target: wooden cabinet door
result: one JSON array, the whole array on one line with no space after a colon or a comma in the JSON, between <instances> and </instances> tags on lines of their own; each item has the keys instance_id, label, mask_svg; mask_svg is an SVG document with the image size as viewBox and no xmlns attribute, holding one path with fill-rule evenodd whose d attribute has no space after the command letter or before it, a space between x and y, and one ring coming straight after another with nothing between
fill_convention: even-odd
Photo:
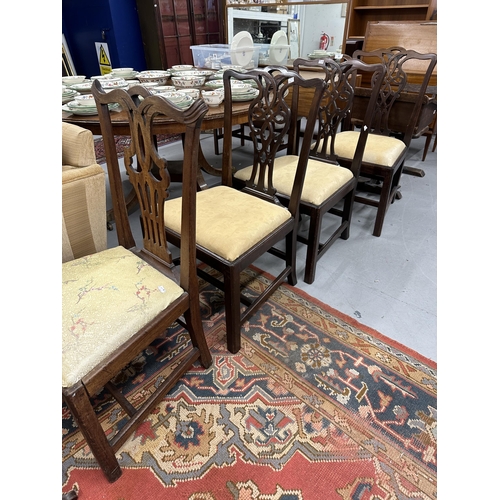
<instances>
[{"instance_id":1,"label":"wooden cabinet door","mask_svg":"<svg viewBox=\"0 0 500 500\"><path fill-rule=\"evenodd\" d=\"M219 4L220 0L136 0L145 55L148 69L166 69L178 64L193 64L191 45L213 44L222 42L223 38L221 31L222 27Z\"/></svg>"}]
</instances>

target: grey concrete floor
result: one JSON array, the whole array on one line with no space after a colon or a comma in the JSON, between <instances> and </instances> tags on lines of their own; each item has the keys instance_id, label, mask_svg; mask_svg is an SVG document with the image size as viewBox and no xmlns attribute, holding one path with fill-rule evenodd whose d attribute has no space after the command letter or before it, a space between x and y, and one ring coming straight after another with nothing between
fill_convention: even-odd
<instances>
[{"instance_id":1,"label":"grey concrete floor","mask_svg":"<svg viewBox=\"0 0 500 500\"><path fill-rule=\"evenodd\" d=\"M391 205L385 219L382 235L378 238L372 235L375 216L375 208L355 203L349 240L337 240L318 263L314 284L304 284L303 276L306 247L299 243L297 260L299 281L296 287L334 308L402 344L437 362L437 152L428 152L426 161L421 161L425 139L421 138L412 141L410 153L405 165L424 169L425 177L419 177L403 174L401 182L402 198ZM233 163L236 168L248 165L251 153L249 143L242 147L235 138L233 153ZM268 254L256 261L255 265L275 276L282 270L283 262ZM221 165L222 156L214 154L213 135L202 134L202 148L209 162L217 166ZM167 158L181 158L180 143L174 143L160 148L160 153ZM142 238L137 211L130 215L136 240L139 245ZM117 245L115 230L108 232L108 246ZM207 175L207 182L211 185L219 180ZM328 232L328 221L325 217L323 230ZM174 187L172 194L174 197L178 188Z\"/></svg>"}]
</instances>

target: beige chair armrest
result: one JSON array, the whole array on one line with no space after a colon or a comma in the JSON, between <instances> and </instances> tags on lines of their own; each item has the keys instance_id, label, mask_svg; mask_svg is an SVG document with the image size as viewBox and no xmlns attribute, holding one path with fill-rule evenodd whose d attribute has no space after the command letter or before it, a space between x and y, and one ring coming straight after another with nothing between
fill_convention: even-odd
<instances>
[{"instance_id":1,"label":"beige chair armrest","mask_svg":"<svg viewBox=\"0 0 500 500\"><path fill-rule=\"evenodd\" d=\"M101 166L95 164L90 166L78 168L64 167L62 175L62 260L64 262L107 249L106 205L105 173Z\"/></svg>"},{"instance_id":2,"label":"beige chair armrest","mask_svg":"<svg viewBox=\"0 0 500 500\"><path fill-rule=\"evenodd\" d=\"M75 125L63 122L62 125L62 165L70 165L74 167L85 167L96 163L93 134L90 131Z\"/></svg>"}]
</instances>

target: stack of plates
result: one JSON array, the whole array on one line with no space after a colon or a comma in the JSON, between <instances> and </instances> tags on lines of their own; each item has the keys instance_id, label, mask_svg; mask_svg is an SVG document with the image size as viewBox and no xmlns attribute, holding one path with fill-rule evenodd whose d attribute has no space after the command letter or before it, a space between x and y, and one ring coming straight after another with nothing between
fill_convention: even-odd
<instances>
[{"instance_id":1,"label":"stack of plates","mask_svg":"<svg viewBox=\"0 0 500 500\"><path fill-rule=\"evenodd\" d=\"M76 115L86 116L97 115L98 113L96 105L83 105L79 103L75 100L73 100L62 106L62 110ZM111 111L118 110L119 108L118 103L112 103L108 105L108 106Z\"/></svg>"},{"instance_id":2,"label":"stack of plates","mask_svg":"<svg viewBox=\"0 0 500 500\"><path fill-rule=\"evenodd\" d=\"M213 89L222 88L223 86L223 82L222 78L218 78L218 79L213 80L206 82L205 81L205 86L210 88Z\"/></svg>"},{"instance_id":3,"label":"stack of plates","mask_svg":"<svg viewBox=\"0 0 500 500\"><path fill-rule=\"evenodd\" d=\"M70 88L65 87L62 91L62 104L65 104L71 101L73 101L75 96L80 95L79 92Z\"/></svg>"},{"instance_id":4,"label":"stack of plates","mask_svg":"<svg viewBox=\"0 0 500 500\"><path fill-rule=\"evenodd\" d=\"M194 101L193 97L190 96L181 92L177 92L177 90L172 90L174 91L162 92L156 94L162 96L176 106L181 107L179 108L185 109L190 107Z\"/></svg>"},{"instance_id":5,"label":"stack of plates","mask_svg":"<svg viewBox=\"0 0 500 500\"><path fill-rule=\"evenodd\" d=\"M336 53L334 52L314 53L315 52L308 54L308 57L311 59L324 59L325 57L332 58L334 57Z\"/></svg>"},{"instance_id":6,"label":"stack of plates","mask_svg":"<svg viewBox=\"0 0 500 500\"><path fill-rule=\"evenodd\" d=\"M91 91L92 83L94 82L88 81L86 82L69 86L69 89L74 90L83 94L86 93L90 93Z\"/></svg>"},{"instance_id":7,"label":"stack of plates","mask_svg":"<svg viewBox=\"0 0 500 500\"><path fill-rule=\"evenodd\" d=\"M240 102L249 101L253 99L259 94L259 90L250 87L250 88L246 89L245 91L236 93L232 92L232 100L235 102Z\"/></svg>"}]
</instances>

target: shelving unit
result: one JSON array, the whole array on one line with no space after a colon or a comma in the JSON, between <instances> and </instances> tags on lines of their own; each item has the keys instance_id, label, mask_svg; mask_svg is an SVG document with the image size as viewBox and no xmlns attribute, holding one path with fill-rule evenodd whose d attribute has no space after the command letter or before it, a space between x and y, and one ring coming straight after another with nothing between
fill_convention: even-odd
<instances>
[{"instance_id":1,"label":"shelving unit","mask_svg":"<svg viewBox=\"0 0 500 500\"><path fill-rule=\"evenodd\" d=\"M346 35L343 49L345 53L349 53L349 45L354 49L361 48L364 38L366 29L368 22L393 21L425 21L437 19L437 0L351 0L348 6L348 11L346 21Z\"/></svg>"}]
</instances>

